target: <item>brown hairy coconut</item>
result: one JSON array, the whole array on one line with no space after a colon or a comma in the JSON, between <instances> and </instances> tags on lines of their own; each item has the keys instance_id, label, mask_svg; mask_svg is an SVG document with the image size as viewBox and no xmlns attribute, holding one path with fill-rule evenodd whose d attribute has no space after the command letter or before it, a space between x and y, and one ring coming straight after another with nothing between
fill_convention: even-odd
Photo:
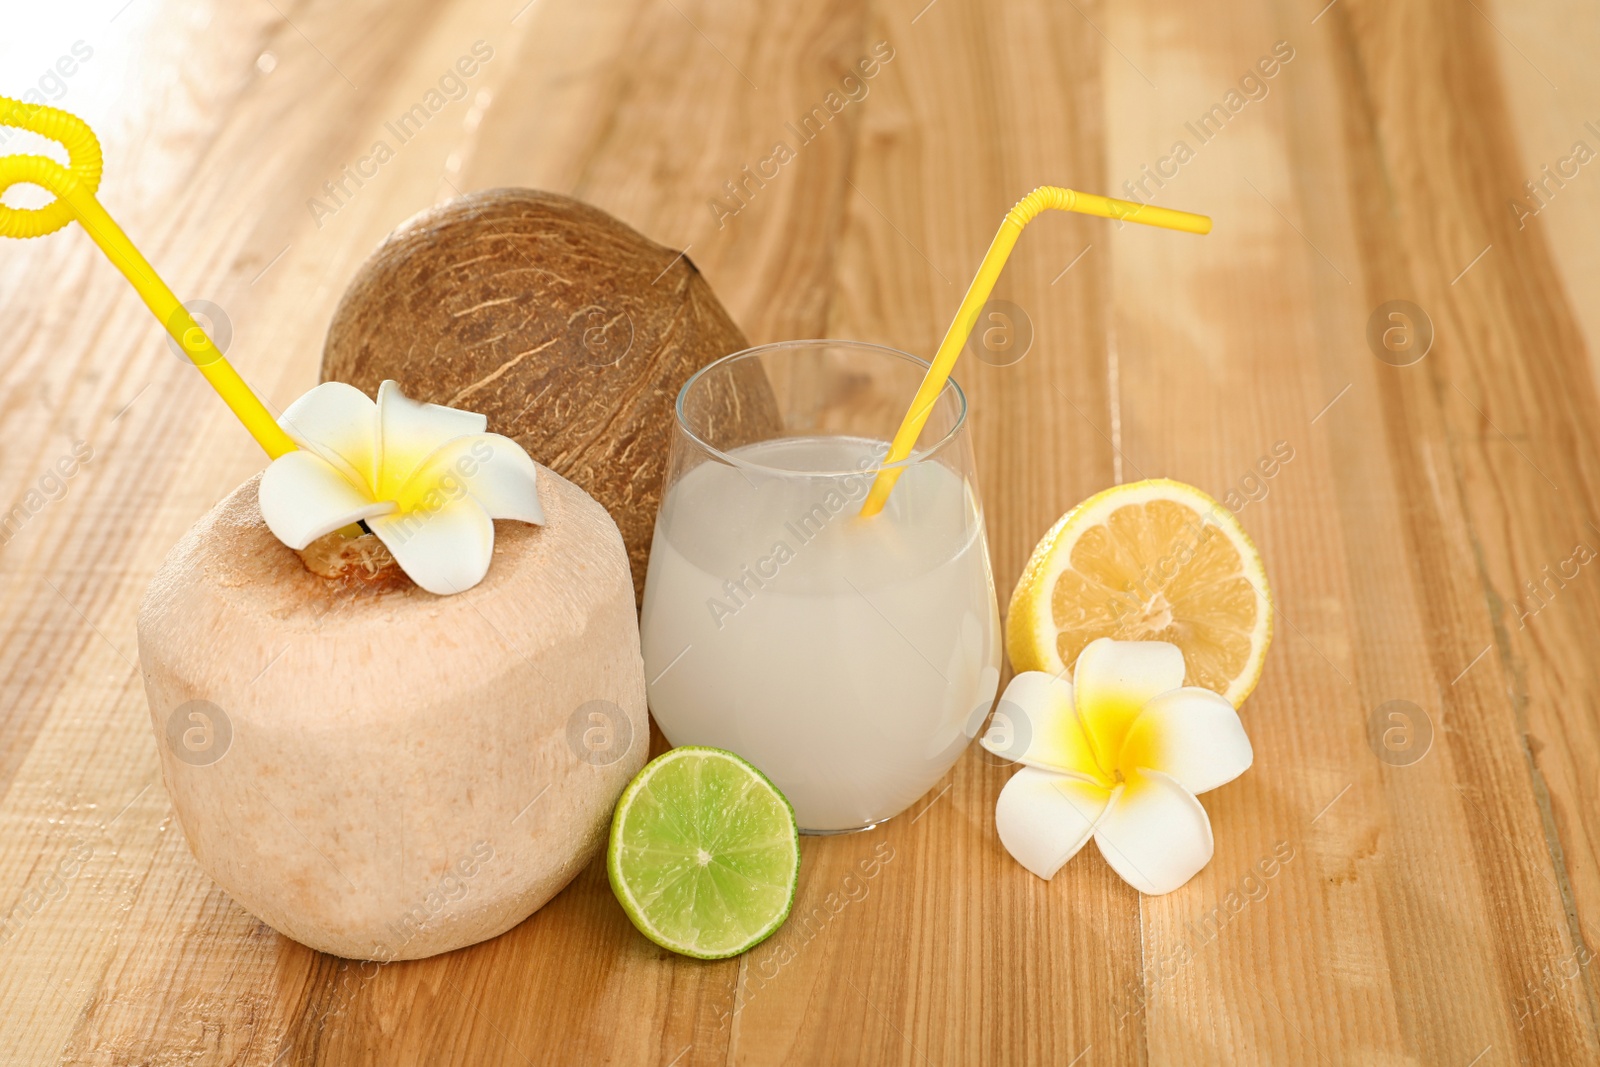
<instances>
[{"instance_id":1,"label":"brown hairy coconut","mask_svg":"<svg viewBox=\"0 0 1600 1067\"><path fill-rule=\"evenodd\" d=\"M165 782L181 827L200 866L246 910L296 941L339 956L379 960L420 958L485 940L520 922L564 887L601 850L616 797L647 759L648 727L633 591L621 536L603 508L571 482L542 469L538 481L544 525L497 522L492 565L482 583L456 596L434 596L409 581L375 537L322 539L299 556L273 537L260 515L254 478L214 508L174 548L148 587L138 622L139 654Z\"/></svg>"},{"instance_id":2,"label":"brown hairy coconut","mask_svg":"<svg viewBox=\"0 0 1600 1067\"><path fill-rule=\"evenodd\" d=\"M335 313L325 344L321 379L345 381L372 395L386 377L397 381L409 397L485 413L491 430L514 438L534 458L592 494L615 518L628 551L636 597L641 598L651 537L673 425L673 403L682 384L702 366L749 345L686 255L651 241L604 211L563 196L528 189L498 189L469 194L414 217L390 235L358 272ZM758 432L778 425L775 403L726 413Z\"/></svg>"}]
</instances>

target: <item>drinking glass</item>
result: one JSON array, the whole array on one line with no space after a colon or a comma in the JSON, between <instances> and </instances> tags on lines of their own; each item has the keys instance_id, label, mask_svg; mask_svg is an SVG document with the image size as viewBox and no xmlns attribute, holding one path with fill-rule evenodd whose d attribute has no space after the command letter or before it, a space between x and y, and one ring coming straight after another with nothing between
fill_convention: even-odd
<instances>
[{"instance_id":1,"label":"drinking glass","mask_svg":"<svg viewBox=\"0 0 1600 1067\"><path fill-rule=\"evenodd\" d=\"M920 438L881 514L862 519L859 509L928 363L895 349L857 342L813 340L765 345L728 356L696 373L682 389L644 593L641 628L650 709L672 745L711 745L736 752L762 770L790 799L804 833L835 833L869 828L907 808L944 775L977 732L994 701L1000 666L999 621L962 390L952 379L939 395Z\"/></svg>"}]
</instances>

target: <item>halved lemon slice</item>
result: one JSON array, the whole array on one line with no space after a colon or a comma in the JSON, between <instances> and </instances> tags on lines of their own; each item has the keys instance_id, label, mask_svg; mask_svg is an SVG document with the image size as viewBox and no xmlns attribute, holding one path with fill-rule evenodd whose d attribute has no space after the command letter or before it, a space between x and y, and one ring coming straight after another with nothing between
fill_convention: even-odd
<instances>
[{"instance_id":1,"label":"halved lemon slice","mask_svg":"<svg viewBox=\"0 0 1600 1067\"><path fill-rule=\"evenodd\" d=\"M1262 559L1231 512L1195 487L1165 478L1119 485L1088 498L1066 514L1038 543L1012 596L1007 618L1007 650L1014 669L1067 673L1089 641L1099 638L1170 641L1183 651L1187 668L1186 684L1207 687L1239 706L1257 684L1271 636L1272 605Z\"/></svg>"}]
</instances>

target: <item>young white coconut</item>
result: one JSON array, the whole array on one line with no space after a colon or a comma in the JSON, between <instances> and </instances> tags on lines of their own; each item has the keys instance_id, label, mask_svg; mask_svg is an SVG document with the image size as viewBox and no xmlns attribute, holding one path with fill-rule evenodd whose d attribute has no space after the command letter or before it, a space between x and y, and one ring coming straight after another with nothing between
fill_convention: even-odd
<instances>
[{"instance_id":1,"label":"young white coconut","mask_svg":"<svg viewBox=\"0 0 1600 1067\"><path fill-rule=\"evenodd\" d=\"M558 893L598 852L615 798L646 760L649 733L629 562L616 524L590 495L529 459L514 442L485 432L482 416L409 401L386 382L377 404L349 386L326 382L288 409L280 422L300 446L225 499L178 544L152 581L139 618L140 656L166 784L181 826L201 867L253 915L297 941L340 956L382 960L418 958L471 944L509 929ZM338 531L359 520L373 533L348 539Z\"/></svg>"}]
</instances>

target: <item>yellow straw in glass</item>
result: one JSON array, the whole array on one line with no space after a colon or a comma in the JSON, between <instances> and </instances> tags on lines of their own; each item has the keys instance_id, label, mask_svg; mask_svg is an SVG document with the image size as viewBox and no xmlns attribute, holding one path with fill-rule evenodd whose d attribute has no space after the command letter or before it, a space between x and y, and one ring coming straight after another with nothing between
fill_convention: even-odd
<instances>
[{"instance_id":1,"label":"yellow straw in glass","mask_svg":"<svg viewBox=\"0 0 1600 1067\"><path fill-rule=\"evenodd\" d=\"M104 161L98 140L87 124L70 112L0 96L0 125L29 130L61 143L67 150L69 165L65 167L45 156L19 155L0 158L0 196L14 184L35 184L55 194L57 199L41 209L13 209L0 203L0 237L31 238L53 233L76 219L131 284L154 315L272 459L296 449L296 445L170 289L95 197Z\"/></svg>"},{"instance_id":2,"label":"yellow straw in glass","mask_svg":"<svg viewBox=\"0 0 1600 1067\"><path fill-rule=\"evenodd\" d=\"M903 462L911 453L936 400L941 393L991 291L1024 226L1046 209L1071 211L1203 235L1211 231L1211 219L1206 216L1080 192L1053 186L1041 186L1022 199L1007 213L949 327L893 441L860 513L865 518L881 511L903 468L894 465Z\"/></svg>"}]
</instances>

